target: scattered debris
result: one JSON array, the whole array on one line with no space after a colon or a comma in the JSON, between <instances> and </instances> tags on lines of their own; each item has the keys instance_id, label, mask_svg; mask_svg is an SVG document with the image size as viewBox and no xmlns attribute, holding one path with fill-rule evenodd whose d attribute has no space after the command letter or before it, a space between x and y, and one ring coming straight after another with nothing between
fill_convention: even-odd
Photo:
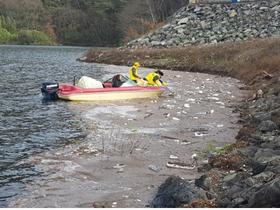
<instances>
[{"instance_id":1,"label":"scattered debris","mask_svg":"<svg viewBox=\"0 0 280 210\"><path fill-rule=\"evenodd\" d=\"M268 73L269 72L264 71L262 72L265 79L272 79L273 77L273 75Z\"/></svg>"},{"instance_id":2,"label":"scattered debris","mask_svg":"<svg viewBox=\"0 0 280 210\"><path fill-rule=\"evenodd\" d=\"M184 104L185 109L186 108L190 108L190 104Z\"/></svg>"},{"instance_id":3,"label":"scattered debris","mask_svg":"<svg viewBox=\"0 0 280 210\"><path fill-rule=\"evenodd\" d=\"M183 140L181 143L181 145L189 145L193 142L186 141L188 140Z\"/></svg>"},{"instance_id":4,"label":"scattered debris","mask_svg":"<svg viewBox=\"0 0 280 210\"><path fill-rule=\"evenodd\" d=\"M151 171L158 172L162 169L154 165L149 165L148 167Z\"/></svg>"},{"instance_id":5,"label":"scattered debris","mask_svg":"<svg viewBox=\"0 0 280 210\"><path fill-rule=\"evenodd\" d=\"M202 137L208 135L200 132L199 132L195 132L195 137Z\"/></svg>"},{"instance_id":6,"label":"scattered debris","mask_svg":"<svg viewBox=\"0 0 280 210\"><path fill-rule=\"evenodd\" d=\"M174 155L170 155L170 157L168 158L173 159L179 159L179 157Z\"/></svg>"},{"instance_id":7,"label":"scattered debris","mask_svg":"<svg viewBox=\"0 0 280 210\"><path fill-rule=\"evenodd\" d=\"M122 164L118 164L112 167L115 169L122 169L127 165Z\"/></svg>"},{"instance_id":8,"label":"scattered debris","mask_svg":"<svg viewBox=\"0 0 280 210\"><path fill-rule=\"evenodd\" d=\"M165 165L169 168L182 169L189 170L193 170L197 167L194 165L192 165L180 162L169 162Z\"/></svg>"}]
</instances>

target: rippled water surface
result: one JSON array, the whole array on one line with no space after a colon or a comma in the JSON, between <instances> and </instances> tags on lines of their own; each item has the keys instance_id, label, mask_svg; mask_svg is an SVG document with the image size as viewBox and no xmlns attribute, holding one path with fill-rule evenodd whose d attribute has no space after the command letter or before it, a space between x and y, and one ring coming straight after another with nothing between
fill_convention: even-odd
<instances>
[{"instance_id":1,"label":"rippled water surface","mask_svg":"<svg viewBox=\"0 0 280 210\"><path fill-rule=\"evenodd\" d=\"M69 47L33 47L11 46L0 46L0 70L1 74L0 81L0 167L0 207L6 207L8 199L24 192L24 185L34 177L40 175L40 170L35 166L26 164L23 160L37 153L70 144L74 142L81 141L86 134L82 123L68 108L66 102L59 102L46 104L42 102L42 97L40 93L40 87L42 82L47 81L52 81L67 82L72 81L74 76L88 75L101 80L101 76L105 71L103 66L99 65L80 63L75 60L87 50L85 48Z\"/></svg>"}]
</instances>

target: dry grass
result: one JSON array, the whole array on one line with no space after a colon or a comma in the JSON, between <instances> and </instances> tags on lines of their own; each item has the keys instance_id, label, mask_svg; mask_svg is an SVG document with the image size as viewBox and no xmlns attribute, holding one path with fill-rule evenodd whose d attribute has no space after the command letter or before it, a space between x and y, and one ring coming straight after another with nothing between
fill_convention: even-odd
<instances>
[{"instance_id":1,"label":"dry grass","mask_svg":"<svg viewBox=\"0 0 280 210\"><path fill-rule=\"evenodd\" d=\"M234 77L242 80L245 82L249 82L264 70L274 75L279 75L280 57L280 38L271 38L269 39L260 39L239 43L228 43L212 45L192 46L181 48L151 49L92 49L87 52L87 61L92 62L122 65L126 65L130 66L136 60L146 67L175 70L184 71L208 73Z\"/></svg>"},{"instance_id":2,"label":"dry grass","mask_svg":"<svg viewBox=\"0 0 280 210\"><path fill-rule=\"evenodd\" d=\"M209 159L209 163L212 167L217 168L218 168L226 170L239 170L244 163L247 159L247 158L243 157L245 156L230 154L224 154L226 155L221 155L210 158Z\"/></svg>"}]
</instances>

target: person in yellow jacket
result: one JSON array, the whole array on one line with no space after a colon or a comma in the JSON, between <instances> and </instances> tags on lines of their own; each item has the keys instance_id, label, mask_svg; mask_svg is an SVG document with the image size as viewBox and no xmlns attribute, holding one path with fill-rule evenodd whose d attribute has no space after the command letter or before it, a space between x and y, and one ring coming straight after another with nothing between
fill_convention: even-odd
<instances>
[{"instance_id":1,"label":"person in yellow jacket","mask_svg":"<svg viewBox=\"0 0 280 210\"><path fill-rule=\"evenodd\" d=\"M137 83L137 80L141 80L141 78L138 74L138 70L140 66L140 63L139 62L135 62L131 68L129 70L129 79Z\"/></svg>"},{"instance_id":2,"label":"person in yellow jacket","mask_svg":"<svg viewBox=\"0 0 280 210\"><path fill-rule=\"evenodd\" d=\"M163 72L159 70L156 71L152 72L151 72L146 75L144 79L145 80L147 81L148 85L157 86L165 86L168 84L164 82L161 79L162 76L164 76Z\"/></svg>"},{"instance_id":3,"label":"person in yellow jacket","mask_svg":"<svg viewBox=\"0 0 280 210\"><path fill-rule=\"evenodd\" d=\"M130 67L129 74L129 79L133 81L139 85L141 86L145 86L146 84L146 83L138 74L138 70L140 66L140 63L139 62L135 62L131 68Z\"/></svg>"}]
</instances>

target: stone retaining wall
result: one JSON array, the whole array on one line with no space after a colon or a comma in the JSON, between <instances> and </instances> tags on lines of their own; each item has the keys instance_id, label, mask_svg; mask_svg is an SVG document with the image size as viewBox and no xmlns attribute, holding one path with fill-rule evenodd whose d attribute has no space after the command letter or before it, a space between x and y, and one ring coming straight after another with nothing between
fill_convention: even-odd
<instances>
[{"instance_id":1,"label":"stone retaining wall","mask_svg":"<svg viewBox=\"0 0 280 210\"><path fill-rule=\"evenodd\" d=\"M163 47L182 46L211 43L230 42L235 42L247 40L255 38L262 38L280 36L280 24L279 20L280 16L280 1L276 0L266 1L242 2L234 4L229 3L213 4L191 4L182 8L171 17L170 22L154 32L131 42L127 44L127 47L137 48L142 47Z\"/></svg>"}]
</instances>

